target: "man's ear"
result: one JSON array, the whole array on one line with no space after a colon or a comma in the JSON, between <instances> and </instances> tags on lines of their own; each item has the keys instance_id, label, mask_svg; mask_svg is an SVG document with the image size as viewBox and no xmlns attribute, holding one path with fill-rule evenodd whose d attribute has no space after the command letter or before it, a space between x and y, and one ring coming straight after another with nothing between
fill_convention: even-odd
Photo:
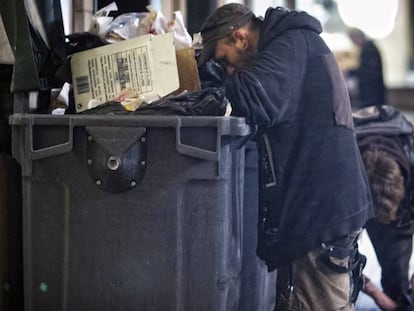
<instances>
[{"instance_id":1,"label":"man's ear","mask_svg":"<svg viewBox=\"0 0 414 311\"><path fill-rule=\"evenodd\" d=\"M247 30L243 28L238 28L232 33L234 40L235 38L236 45L240 45L242 48L246 48L248 44L247 35Z\"/></svg>"}]
</instances>

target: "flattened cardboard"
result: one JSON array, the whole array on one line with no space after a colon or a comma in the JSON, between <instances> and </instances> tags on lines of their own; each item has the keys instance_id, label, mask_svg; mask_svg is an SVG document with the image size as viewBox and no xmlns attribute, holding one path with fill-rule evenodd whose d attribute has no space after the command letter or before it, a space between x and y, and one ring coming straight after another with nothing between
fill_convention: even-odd
<instances>
[{"instance_id":1,"label":"flattened cardboard","mask_svg":"<svg viewBox=\"0 0 414 311\"><path fill-rule=\"evenodd\" d=\"M168 33L159 35L146 35L116 43L73 54L71 61L72 79L74 91L76 110L78 112L89 109L88 104L90 100L95 100L95 105L104 103L113 99L120 94L123 89L130 88L137 92L139 96L152 98L156 96L163 97L171 93L179 88L179 79L173 33Z\"/></svg>"}]
</instances>

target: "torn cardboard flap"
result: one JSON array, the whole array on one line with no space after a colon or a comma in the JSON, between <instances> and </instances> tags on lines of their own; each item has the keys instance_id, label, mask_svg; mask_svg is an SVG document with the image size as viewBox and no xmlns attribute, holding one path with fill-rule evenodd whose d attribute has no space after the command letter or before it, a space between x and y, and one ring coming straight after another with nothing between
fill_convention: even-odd
<instances>
[{"instance_id":1,"label":"torn cardboard flap","mask_svg":"<svg viewBox=\"0 0 414 311\"><path fill-rule=\"evenodd\" d=\"M196 91L201 89L200 82L199 74L197 64L195 57L195 52L194 48L183 48L176 51L177 64L179 75L180 86L178 90L177 90L172 94L176 95L180 94L185 91Z\"/></svg>"},{"instance_id":2,"label":"torn cardboard flap","mask_svg":"<svg viewBox=\"0 0 414 311\"><path fill-rule=\"evenodd\" d=\"M159 98L166 96L179 88L179 81L173 33L168 33L157 35L144 35L135 38L73 54L71 61L72 79L77 113L93 107L88 106L89 101L100 104L112 100L127 88L134 90L140 97Z\"/></svg>"}]
</instances>

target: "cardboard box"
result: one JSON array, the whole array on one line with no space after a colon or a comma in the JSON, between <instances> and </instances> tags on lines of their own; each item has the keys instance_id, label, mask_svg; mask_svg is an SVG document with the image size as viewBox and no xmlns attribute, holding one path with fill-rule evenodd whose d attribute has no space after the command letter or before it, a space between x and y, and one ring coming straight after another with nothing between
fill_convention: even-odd
<instances>
[{"instance_id":1,"label":"cardboard box","mask_svg":"<svg viewBox=\"0 0 414 311\"><path fill-rule=\"evenodd\" d=\"M178 68L179 78L180 85L178 90L173 93L174 95L179 94L184 91L196 91L201 89L197 63L195 57L195 52L194 48L184 48L176 51L177 64Z\"/></svg>"},{"instance_id":2,"label":"cardboard box","mask_svg":"<svg viewBox=\"0 0 414 311\"><path fill-rule=\"evenodd\" d=\"M74 91L76 110L78 112L92 108L89 101L94 100L94 105L101 104L114 99L125 89L132 89L141 96L150 98L166 96L179 88L179 79L173 33L168 33L157 35L146 35L74 54L71 60L72 79Z\"/></svg>"}]
</instances>

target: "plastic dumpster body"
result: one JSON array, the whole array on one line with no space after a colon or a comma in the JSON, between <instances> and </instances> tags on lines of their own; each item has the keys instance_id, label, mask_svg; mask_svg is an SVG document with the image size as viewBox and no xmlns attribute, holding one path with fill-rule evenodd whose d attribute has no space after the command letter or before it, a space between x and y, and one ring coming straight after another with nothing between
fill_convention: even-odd
<instances>
[{"instance_id":1,"label":"plastic dumpster body","mask_svg":"<svg viewBox=\"0 0 414 311\"><path fill-rule=\"evenodd\" d=\"M251 131L242 118L211 117L75 115L59 116L15 114L9 119L12 126L12 151L22 168L23 207L24 287L26 311L37 310L91 310L202 311L237 310L240 297L242 237L242 211L244 176L244 142Z\"/></svg>"},{"instance_id":2,"label":"plastic dumpster body","mask_svg":"<svg viewBox=\"0 0 414 311\"><path fill-rule=\"evenodd\" d=\"M276 271L269 272L264 262L256 255L259 200L258 159L259 157L255 141L249 141L245 146L245 183L243 217L243 245L242 282L239 309L239 311L270 311L274 310L276 294Z\"/></svg>"},{"instance_id":3,"label":"plastic dumpster body","mask_svg":"<svg viewBox=\"0 0 414 311\"><path fill-rule=\"evenodd\" d=\"M4 49L9 45L3 27L0 15L0 282L1 286L0 293L0 310L11 311L19 311L24 309L23 298L22 237L21 196L21 191L20 168L16 160L12 158L11 151L11 131L8 120L13 110L13 96L10 92L10 85L12 77L13 68L13 64L6 64L7 60L7 54Z\"/></svg>"}]
</instances>

